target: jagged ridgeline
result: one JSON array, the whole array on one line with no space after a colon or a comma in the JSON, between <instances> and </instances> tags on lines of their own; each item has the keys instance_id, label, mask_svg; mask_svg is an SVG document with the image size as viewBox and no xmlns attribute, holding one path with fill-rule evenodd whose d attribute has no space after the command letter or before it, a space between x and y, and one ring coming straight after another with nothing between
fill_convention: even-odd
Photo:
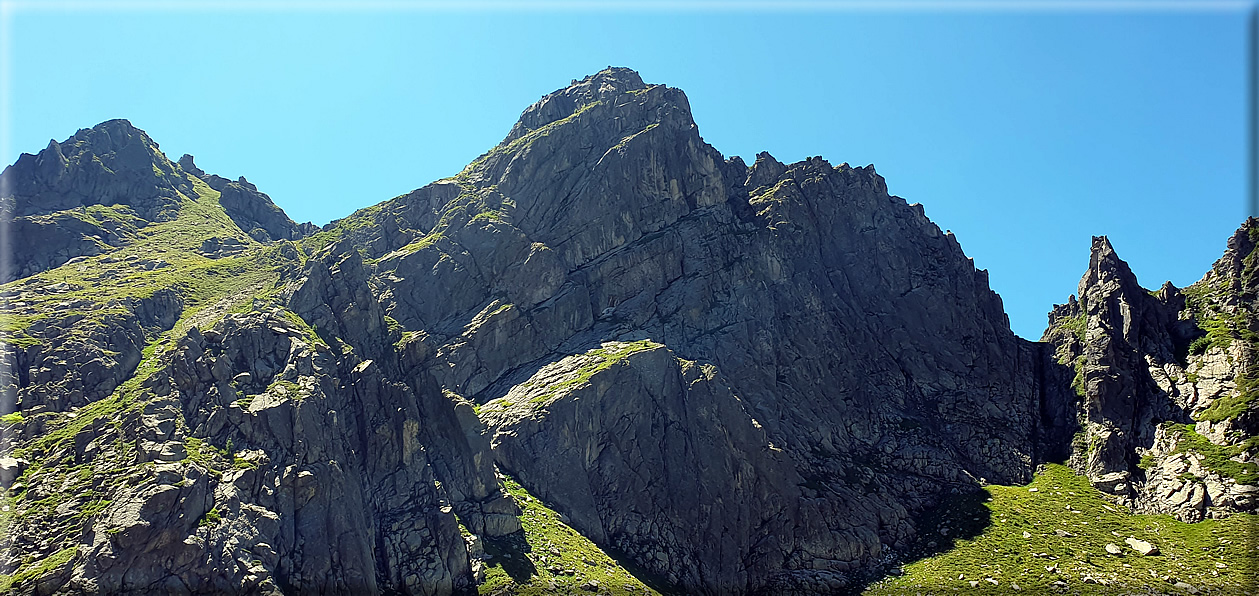
<instances>
[{"instance_id":1,"label":"jagged ridgeline","mask_svg":"<svg viewBox=\"0 0 1259 596\"><path fill-rule=\"evenodd\" d=\"M188 156L171 163L141 130L112 120L19 160L2 174L11 259L3 274L3 434L0 587L19 593L700 593L828 594L859 590L904 562L931 565L942 512L987 484L1025 484L1045 462L1067 462L1112 506L1228 525L1253 520L1254 498L1253 302L1250 221L1209 276L1183 292L1168 286L1152 297L1100 240L1077 301L1055 309L1044 344L1011 334L1000 300L954 239L888 189L872 167L834 166L819 157L786 166L763 152L750 166L703 143L681 90L644 83L635 72L614 67L575 82L528 107L503 141L457 174L319 228L293 222L252 184L204 173ZM1218 586L1246 585L1254 570L1240 563L1215 576Z\"/></svg>"}]
</instances>

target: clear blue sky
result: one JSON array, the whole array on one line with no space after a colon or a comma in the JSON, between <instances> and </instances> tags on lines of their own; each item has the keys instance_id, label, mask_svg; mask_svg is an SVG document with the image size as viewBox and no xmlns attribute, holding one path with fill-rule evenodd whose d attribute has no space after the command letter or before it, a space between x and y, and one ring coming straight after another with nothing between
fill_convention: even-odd
<instances>
[{"instance_id":1,"label":"clear blue sky","mask_svg":"<svg viewBox=\"0 0 1259 596\"><path fill-rule=\"evenodd\" d=\"M785 163L820 154L833 163L874 164L894 194L924 205L928 217L952 232L1002 296L1016 333L1039 339L1052 303L1066 301L1087 266L1090 236L1106 234L1149 289L1168 279L1182 287L1202 277L1246 215L1246 6L1208 11L812 11L698 10L663 12L479 11L107 11L34 10L27 4L9 12L5 163L106 119L126 118L149 133L172 159L191 152L203 169L226 176L247 176L298 221L326 222L452 174L503 138L523 109L544 94L609 65L634 67L648 81L685 89L702 136L728 157L767 150Z\"/></svg>"}]
</instances>

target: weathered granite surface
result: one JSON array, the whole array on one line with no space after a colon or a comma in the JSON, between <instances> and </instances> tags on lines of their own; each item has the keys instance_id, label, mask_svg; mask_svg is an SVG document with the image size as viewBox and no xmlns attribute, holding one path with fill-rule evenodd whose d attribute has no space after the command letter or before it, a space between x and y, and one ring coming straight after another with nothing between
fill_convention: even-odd
<instances>
[{"instance_id":1,"label":"weathered granite surface","mask_svg":"<svg viewBox=\"0 0 1259 596\"><path fill-rule=\"evenodd\" d=\"M318 229L295 223L251 184L204 173L188 155L172 164L145 134L123 121L110 121L7 168L3 195L23 245L49 246L21 253L7 285L0 390L0 476L6 496L0 568L19 593L472 593L478 578L479 538L515 535L521 512L495 473L509 473L591 540L622 555L654 583L691 593L835 594L885 572L918 538L917 513L985 482L1024 483L1041 462L1067 460L1118 502L1191 520L1254 508L1252 380L1254 219L1244 225L1210 274L1192 288L1146 292L1101 237L1076 297L1054 309L1043 343L1016 338L986 276L918 206L892 195L872 166L834 165L818 157L787 165L762 152L751 166L704 143L682 90L644 83L634 71L612 67L558 90L526 109L503 142L457 174ZM156 237L183 239L141 259Z\"/></svg>"}]
</instances>

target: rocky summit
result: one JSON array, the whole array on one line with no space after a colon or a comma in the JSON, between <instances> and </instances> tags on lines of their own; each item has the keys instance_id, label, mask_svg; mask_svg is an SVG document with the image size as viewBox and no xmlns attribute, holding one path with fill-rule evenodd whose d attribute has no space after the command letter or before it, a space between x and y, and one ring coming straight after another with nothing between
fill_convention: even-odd
<instances>
[{"instance_id":1,"label":"rocky summit","mask_svg":"<svg viewBox=\"0 0 1259 596\"><path fill-rule=\"evenodd\" d=\"M1117 510L1175 516L1168 524L1253 515L1259 496L1256 444L1256 247L1259 219L1245 221L1207 277L1189 287L1145 291L1105 238L1098 237L1076 295L1054 308L1040 343L1012 334L1000 299L954 238L888 189L872 166L833 165L819 156L788 165L763 152L750 165L703 142L682 90L644 83L634 71L611 67L548 95L526 109L503 141L455 175L319 227L294 222L253 184L203 172L188 155L172 163L146 134L123 120L108 121L18 160L3 173L2 209L11 222L3 304L0 587L16 593L464 594L549 593L830 594L860 592L948 533L929 525L949 504L990 484L1023 485L1047 464L1066 463Z\"/></svg>"}]
</instances>

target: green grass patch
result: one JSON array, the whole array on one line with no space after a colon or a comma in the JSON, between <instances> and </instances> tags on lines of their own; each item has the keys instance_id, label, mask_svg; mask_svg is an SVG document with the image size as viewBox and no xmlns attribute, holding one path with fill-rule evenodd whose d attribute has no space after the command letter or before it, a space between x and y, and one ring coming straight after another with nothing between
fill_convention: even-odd
<instances>
[{"instance_id":1,"label":"green grass patch","mask_svg":"<svg viewBox=\"0 0 1259 596\"><path fill-rule=\"evenodd\" d=\"M545 392L530 399L530 403L539 406L547 404L560 394L587 383L594 374L607 369L633 353L662 346L650 340L640 340L633 342L610 342L599 348L588 351L583 356L586 360L573 374L557 382L547 384ZM524 388L531 389L531 385L527 383Z\"/></svg>"},{"instance_id":2,"label":"green grass patch","mask_svg":"<svg viewBox=\"0 0 1259 596\"><path fill-rule=\"evenodd\" d=\"M96 499L80 510L80 515L84 517L93 517L104 511L113 502L107 499Z\"/></svg>"},{"instance_id":3,"label":"green grass patch","mask_svg":"<svg viewBox=\"0 0 1259 596\"><path fill-rule=\"evenodd\" d=\"M477 590L482 596L561 594L582 594L581 586L592 580L598 582L600 592L648 594L658 594L597 545L560 520L560 515L531 495L514 480L507 478L503 484L521 507L522 532L506 537L485 539L485 552L493 556L488 559L484 583Z\"/></svg>"},{"instance_id":4,"label":"green grass patch","mask_svg":"<svg viewBox=\"0 0 1259 596\"><path fill-rule=\"evenodd\" d=\"M203 439L194 437L187 437L184 442L187 455L185 461L197 463L214 474L219 475L231 468L242 469L256 469L258 465L243 458L237 456L230 439L224 447L220 448L214 446Z\"/></svg>"},{"instance_id":5,"label":"green grass patch","mask_svg":"<svg viewBox=\"0 0 1259 596\"><path fill-rule=\"evenodd\" d=\"M1248 387L1244 391L1240 386L1235 393L1216 399L1211 405L1196 416L1197 420L1213 422L1214 423L1234 418L1249 410L1259 392L1253 387Z\"/></svg>"},{"instance_id":6,"label":"green grass patch","mask_svg":"<svg viewBox=\"0 0 1259 596\"><path fill-rule=\"evenodd\" d=\"M1180 427L1180 433L1174 453L1195 453L1203 457L1202 466L1227 478L1232 478L1242 484L1259 484L1259 464L1252 462L1241 463L1232 459L1246 450L1249 444L1221 446L1214 443L1194 430L1194 424L1185 424Z\"/></svg>"},{"instance_id":7,"label":"green grass patch","mask_svg":"<svg viewBox=\"0 0 1259 596\"><path fill-rule=\"evenodd\" d=\"M87 405L75 412L73 417L64 414L56 415L57 420L48 423L48 430L41 436L14 451L15 456L38 462L42 459L40 456L64 451L67 446L72 444L75 436L99 419L108 419L116 417L124 410L135 403L138 392L138 383L126 382L110 396Z\"/></svg>"},{"instance_id":8,"label":"green grass patch","mask_svg":"<svg viewBox=\"0 0 1259 596\"><path fill-rule=\"evenodd\" d=\"M445 237L441 232L432 232L408 244L396 251L405 254L411 254L427 248L434 245Z\"/></svg>"},{"instance_id":9,"label":"green grass patch","mask_svg":"<svg viewBox=\"0 0 1259 596\"><path fill-rule=\"evenodd\" d=\"M469 221L470 224L478 223L483 221L488 222L505 222L506 220L505 214L501 211L497 210L487 210L476 214Z\"/></svg>"},{"instance_id":10,"label":"green grass patch","mask_svg":"<svg viewBox=\"0 0 1259 596\"><path fill-rule=\"evenodd\" d=\"M321 251L344 238L354 238L359 232L374 228L379 225L379 219L386 214L385 207L392 201L387 201L357 210L347 217L332 221L329 228L300 240L300 248L307 254L313 254Z\"/></svg>"},{"instance_id":11,"label":"green grass patch","mask_svg":"<svg viewBox=\"0 0 1259 596\"><path fill-rule=\"evenodd\" d=\"M1241 340L1253 344L1259 341L1259 335L1252 330L1249 309L1244 302L1241 308L1226 310L1227 298L1233 291L1225 278L1217 277L1208 282L1199 282L1184 288L1183 293L1186 298L1186 305L1197 321L1199 327L1206 332L1204 336L1195 339L1188 347L1188 354L1200 355L1214 347L1225 349L1234 341ZM1243 278L1248 281L1242 285L1250 286L1255 270L1255 263L1259 250L1244 257Z\"/></svg>"},{"instance_id":12,"label":"green grass patch","mask_svg":"<svg viewBox=\"0 0 1259 596\"><path fill-rule=\"evenodd\" d=\"M634 134L623 137L612 149L617 150L624 148L628 143L638 136L646 133L652 130L658 126L658 123L651 123L642 130Z\"/></svg>"},{"instance_id":13,"label":"green grass patch","mask_svg":"<svg viewBox=\"0 0 1259 596\"><path fill-rule=\"evenodd\" d=\"M64 549L46 558L29 562L25 562L11 575L0 574L0 592L7 592L15 588L24 586L28 582L42 578L50 573L71 563L78 554L78 547Z\"/></svg>"},{"instance_id":14,"label":"green grass patch","mask_svg":"<svg viewBox=\"0 0 1259 596\"><path fill-rule=\"evenodd\" d=\"M440 250L439 243L448 238L450 231L476 223L504 223L508 221L509 214L515 203L489 190L478 193L473 190L468 183L459 182L465 190L444 206L434 226L427 233L404 246L383 256L374 262L378 263L399 256L405 256L434 247Z\"/></svg>"},{"instance_id":15,"label":"green grass patch","mask_svg":"<svg viewBox=\"0 0 1259 596\"><path fill-rule=\"evenodd\" d=\"M306 341L312 345L328 345L319 336L313 327L310 325L296 313L286 308L279 312L296 326L303 331Z\"/></svg>"},{"instance_id":16,"label":"green grass patch","mask_svg":"<svg viewBox=\"0 0 1259 596\"><path fill-rule=\"evenodd\" d=\"M1080 355L1074 361L1073 366L1075 373L1070 386L1077 396L1082 398L1086 397L1086 384L1084 374L1086 359L1085 355Z\"/></svg>"},{"instance_id":17,"label":"green grass patch","mask_svg":"<svg viewBox=\"0 0 1259 596\"><path fill-rule=\"evenodd\" d=\"M962 534L956 541L941 535L936 526L923 526L921 541L934 541L938 544L903 566L904 575L886 578L866 587L864 594L875 596L921 593L1012 594L1014 584L1024 593L1116 594L1125 589L1147 594L1147 585L1174 594L1173 584L1180 580L1201 589L1240 593L1255 585L1257 553L1253 548L1259 516L1239 513L1225 519L1186 524L1166 515L1135 515L1109 501L1085 479L1064 466L1050 464L1026 486L989 486L954 510L949 535ZM1129 536L1156 545L1162 554L1144 557L1124 543ZM1109 555L1104 548L1109 543L1121 547L1121 556Z\"/></svg>"},{"instance_id":18,"label":"green grass patch","mask_svg":"<svg viewBox=\"0 0 1259 596\"><path fill-rule=\"evenodd\" d=\"M1085 343L1087 328L1087 314L1081 311L1077 316L1069 318L1062 323L1063 328L1074 335L1078 342L1082 345Z\"/></svg>"},{"instance_id":19,"label":"green grass patch","mask_svg":"<svg viewBox=\"0 0 1259 596\"><path fill-rule=\"evenodd\" d=\"M400 337L393 345L395 350L401 350L409 343L416 340L425 334L421 331L416 330L412 331L403 331Z\"/></svg>"},{"instance_id":20,"label":"green grass patch","mask_svg":"<svg viewBox=\"0 0 1259 596\"><path fill-rule=\"evenodd\" d=\"M504 303L499 306L493 311L487 315L487 318L496 316L514 307L512 303Z\"/></svg>"},{"instance_id":21,"label":"green grass patch","mask_svg":"<svg viewBox=\"0 0 1259 596\"><path fill-rule=\"evenodd\" d=\"M198 527L212 527L218 524L221 520L221 515L216 506L211 509L204 514L204 515L198 522Z\"/></svg>"},{"instance_id":22,"label":"green grass patch","mask_svg":"<svg viewBox=\"0 0 1259 596\"><path fill-rule=\"evenodd\" d=\"M400 334L405 331L402 325L394 318L388 315L384 315L383 319L390 334Z\"/></svg>"},{"instance_id":23,"label":"green grass patch","mask_svg":"<svg viewBox=\"0 0 1259 596\"><path fill-rule=\"evenodd\" d=\"M297 383L283 379L273 381L267 388L266 392L294 399L303 399L307 394Z\"/></svg>"},{"instance_id":24,"label":"green grass patch","mask_svg":"<svg viewBox=\"0 0 1259 596\"><path fill-rule=\"evenodd\" d=\"M90 336L111 325L112 317L126 314L125 299L145 299L162 290L172 290L182 297L185 313L213 305L237 294L235 302L247 302L260 291L274 286L279 277L278 269L288 262L276 247L264 247L246 236L218 204L219 193L194 179L194 197L183 197L175 219L148 224L129 238L127 243L75 265L63 266L3 285L4 290L22 293L21 298L8 302L0 314L0 330L8 343L21 347L39 344L42 340L28 330L37 322L56 318L64 332ZM242 246L240 254L213 259L199 253L203 242L211 238L235 238ZM92 212L102 217L123 218L125 212L119 207L100 207ZM52 293L48 288L61 288Z\"/></svg>"},{"instance_id":25,"label":"green grass patch","mask_svg":"<svg viewBox=\"0 0 1259 596\"><path fill-rule=\"evenodd\" d=\"M49 314L45 312L16 314L11 312L0 312L0 335L5 343L18 347L23 348L40 343L39 338L27 335L27 330L35 323L48 318Z\"/></svg>"}]
</instances>

